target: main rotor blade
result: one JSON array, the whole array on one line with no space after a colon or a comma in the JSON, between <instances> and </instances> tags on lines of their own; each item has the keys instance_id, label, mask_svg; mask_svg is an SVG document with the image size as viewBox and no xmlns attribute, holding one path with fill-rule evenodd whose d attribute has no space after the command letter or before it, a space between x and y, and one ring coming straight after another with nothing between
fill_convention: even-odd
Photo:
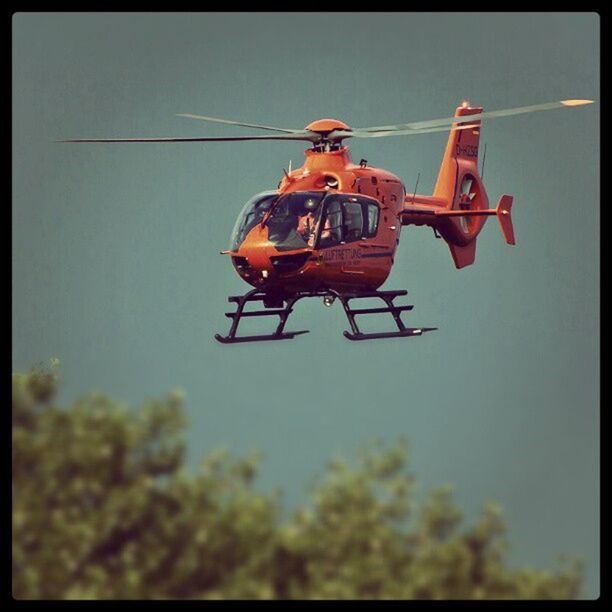
<instances>
[{"instance_id":1,"label":"main rotor blade","mask_svg":"<svg viewBox=\"0 0 612 612\"><path fill-rule=\"evenodd\" d=\"M247 123L199 115L184 113L179 113L177 116L210 122L234 125L251 128L273 131L294 134L307 134L308 132L301 130L282 128L275 127L257 124Z\"/></svg>"},{"instance_id":2,"label":"main rotor blade","mask_svg":"<svg viewBox=\"0 0 612 612\"><path fill-rule=\"evenodd\" d=\"M94 138L64 139L55 142L70 143L93 143L97 142L101 143L130 142L213 142L236 141L267 140L299 140L313 142L319 141L320 137L315 134L309 136L303 135L284 134L280 135L263 135L249 136L227 137L172 137L150 138Z\"/></svg>"},{"instance_id":3,"label":"main rotor blade","mask_svg":"<svg viewBox=\"0 0 612 612\"><path fill-rule=\"evenodd\" d=\"M320 134L307 132L306 134L294 134L260 135L228 137L170 137L148 138L92 138L62 139L55 142L68 143L110 143L157 142L227 142L238 141L271 140L305 141L316 143L324 139ZM334 130L327 135L326 140L341 139L354 137L363 138L374 138L390 136L413 135L436 132L449 132L448 126L439 128L402 130L373 132L366 132L343 130ZM472 129L477 126L473 124L463 125L450 128L452 130Z\"/></svg>"},{"instance_id":4,"label":"main rotor blade","mask_svg":"<svg viewBox=\"0 0 612 612\"><path fill-rule=\"evenodd\" d=\"M453 127L443 127L423 129L409 129L397 130L375 131L373 132L358 130L349 131L339 130L331 132L328 136L329 139L340 137L345 138L351 137L362 138L375 138L391 136L396 136L415 135L469 129L474 129L480 127L473 121L466 125L461 125Z\"/></svg>"},{"instance_id":5,"label":"main rotor blade","mask_svg":"<svg viewBox=\"0 0 612 612\"><path fill-rule=\"evenodd\" d=\"M391 131L402 130L416 130L433 127L444 126L448 126L458 122L472 121L502 117L555 109L590 104L594 102L593 100L571 100L565 100L540 104L485 112L467 115L460 117L450 117L438 119L394 125L373 127L359 128L354 131L365 132Z\"/></svg>"}]
</instances>

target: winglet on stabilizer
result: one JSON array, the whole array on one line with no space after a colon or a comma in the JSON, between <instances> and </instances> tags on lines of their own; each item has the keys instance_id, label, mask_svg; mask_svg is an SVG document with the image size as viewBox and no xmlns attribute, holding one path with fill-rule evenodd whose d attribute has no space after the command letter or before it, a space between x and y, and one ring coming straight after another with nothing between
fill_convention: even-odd
<instances>
[{"instance_id":1,"label":"winglet on stabilizer","mask_svg":"<svg viewBox=\"0 0 612 612\"><path fill-rule=\"evenodd\" d=\"M511 245L516 245L511 216L511 209L513 201L513 197L508 195L502 195L499 200L496 209L496 215L498 219L502 233L507 243Z\"/></svg>"}]
</instances>

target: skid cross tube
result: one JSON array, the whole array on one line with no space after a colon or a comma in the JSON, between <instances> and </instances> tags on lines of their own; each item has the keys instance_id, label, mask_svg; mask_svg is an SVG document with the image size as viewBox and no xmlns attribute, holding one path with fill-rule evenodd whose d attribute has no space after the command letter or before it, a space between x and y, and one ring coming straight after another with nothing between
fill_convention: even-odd
<instances>
[{"instance_id":1,"label":"skid cross tube","mask_svg":"<svg viewBox=\"0 0 612 612\"><path fill-rule=\"evenodd\" d=\"M331 289L322 289L289 293L266 292L255 288L243 296L228 296L228 301L237 304L236 311L224 314L233 320L227 337L215 333L215 339L222 343L233 343L291 339L300 334L308 333L308 330L284 332L284 327L296 301L306 297L329 297L340 300L352 331L344 331L344 336L350 340L362 340L399 337L419 336L423 333L438 328L407 328L401 319L401 312L412 310L414 305L394 305L394 298L408 294L406 290L380 291L353 291L341 292ZM274 334L236 336L240 320L245 317L276 316L280 318ZM355 319L355 315L374 314L391 313L398 330L394 332L365 333L360 330ZM364 298L380 298L386 306L375 308L351 308L350 301ZM245 311L245 304L258 301L263 302L264 310Z\"/></svg>"},{"instance_id":2,"label":"skid cross tube","mask_svg":"<svg viewBox=\"0 0 612 612\"><path fill-rule=\"evenodd\" d=\"M232 313L225 313L226 316L233 319L228 335L224 337L219 334L215 334L215 339L222 343L231 343L274 340L291 339L297 335L308 333L308 330L284 332L284 327L293 308L293 304L301 297L296 295L286 296L271 295L258 289L253 289L243 296L228 296L228 301L237 303L237 310ZM236 336L239 323L243 317L270 316L279 315L279 322L274 333L268 335ZM244 306L251 301L260 301L264 302L264 310L244 312ZM265 304L268 300L276 305L280 302L282 306L286 301L286 307L265 309Z\"/></svg>"},{"instance_id":3,"label":"skid cross tube","mask_svg":"<svg viewBox=\"0 0 612 612\"><path fill-rule=\"evenodd\" d=\"M401 318L401 312L408 311L413 309L413 305L407 305L399 306L394 304L394 299L399 296L403 296L407 294L407 290L397 290L393 291L376 291L339 295L341 302L350 325L352 332L344 331L344 336L348 339L353 341L400 337L419 336L428 331L432 331L438 328L407 328L404 324ZM398 329L396 332L383 332L365 333L361 332L355 319L355 315L360 314L381 314L390 312ZM351 308L349 301L355 299L372 298L375 297L380 298L386 305L386 307L378 308L365 308L359 309Z\"/></svg>"}]
</instances>

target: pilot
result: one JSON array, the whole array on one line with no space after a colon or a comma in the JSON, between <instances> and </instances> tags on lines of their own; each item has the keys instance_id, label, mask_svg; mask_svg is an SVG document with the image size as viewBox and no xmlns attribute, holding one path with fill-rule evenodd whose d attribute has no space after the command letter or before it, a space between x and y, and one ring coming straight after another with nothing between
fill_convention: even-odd
<instances>
[{"instance_id":1,"label":"pilot","mask_svg":"<svg viewBox=\"0 0 612 612\"><path fill-rule=\"evenodd\" d=\"M329 218L330 217L326 217L325 220L321 233L321 241L324 243L328 243L331 239L331 226Z\"/></svg>"},{"instance_id":2,"label":"pilot","mask_svg":"<svg viewBox=\"0 0 612 612\"><path fill-rule=\"evenodd\" d=\"M307 198L304 203L304 207L308 213L300 217L300 221L298 231L307 244L315 234L316 224L316 213L319 203L315 198Z\"/></svg>"}]
</instances>

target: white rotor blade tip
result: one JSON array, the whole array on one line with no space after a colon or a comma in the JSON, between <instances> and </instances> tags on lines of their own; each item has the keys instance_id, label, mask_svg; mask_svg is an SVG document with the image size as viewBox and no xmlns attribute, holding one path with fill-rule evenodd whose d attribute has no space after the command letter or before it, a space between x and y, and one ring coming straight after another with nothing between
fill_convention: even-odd
<instances>
[{"instance_id":1,"label":"white rotor blade tip","mask_svg":"<svg viewBox=\"0 0 612 612\"><path fill-rule=\"evenodd\" d=\"M594 102L593 100L581 99L570 99L568 100L563 100L559 101L565 106L576 106L590 104Z\"/></svg>"}]
</instances>

